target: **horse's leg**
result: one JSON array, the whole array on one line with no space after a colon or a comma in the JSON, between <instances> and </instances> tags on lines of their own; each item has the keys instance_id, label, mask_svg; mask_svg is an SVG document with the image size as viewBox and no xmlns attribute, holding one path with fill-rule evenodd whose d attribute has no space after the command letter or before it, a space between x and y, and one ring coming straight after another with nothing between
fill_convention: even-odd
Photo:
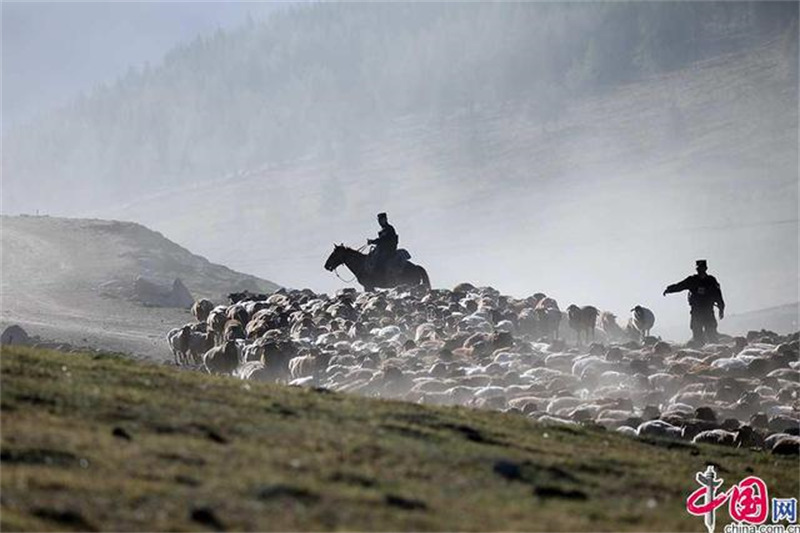
<instances>
[{"instance_id":1,"label":"horse's leg","mask_svg":"<svg viewBox=\"0 0 800 533\"><path fill-rule=\"evenodd\" d=\"M403 270L401 278L402 282L411 286L422 285L428 289L432 288L426 271L422 266L413 264L409 262Z\"/></svg>"},{"instance_id":2,"label":"horse's leg","mask_svg":"<svg viewBox=\"0 0 800 533\"><path fill-rule=\"evenodd\" d=\"M421 284L425 286L427 289L431 289L431 285L429 277L424 267L420 266L418 266L420 277Z\"/></svg>"}]
</instances>

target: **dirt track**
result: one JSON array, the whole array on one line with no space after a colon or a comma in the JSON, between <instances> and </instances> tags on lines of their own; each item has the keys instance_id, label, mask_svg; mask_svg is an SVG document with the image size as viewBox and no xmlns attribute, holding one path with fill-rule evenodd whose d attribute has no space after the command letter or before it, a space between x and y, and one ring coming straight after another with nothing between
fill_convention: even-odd
<instances>
[{"instance_id":1,"label":"dirt track","mask_svg":"<svg viewBox=\"0 0 800 533\"><path fill-rule=\"evenodd\" d=\"M108 350L156 360L166 360L170 355L165 339L165 332L176 324L184 323L190 318L188 312L180 309L147 309L125 302L91 302L95 311L82 311L69 306L62 305L34 292L26 298L28 305L16 306L9 310L4 296L0 325L2 329L12 324L20 324L30 336L37 335L44 339L71 344ZM63 293L63 297L69 297L69 293Z\"/></svg>"}]
</instances>

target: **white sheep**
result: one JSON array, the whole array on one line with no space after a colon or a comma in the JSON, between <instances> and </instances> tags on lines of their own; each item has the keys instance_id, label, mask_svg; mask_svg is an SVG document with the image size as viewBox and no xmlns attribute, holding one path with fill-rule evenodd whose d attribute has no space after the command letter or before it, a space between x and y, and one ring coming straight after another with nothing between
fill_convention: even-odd
<instances>
[{"instance_id":1,"label":"white sheep","mask_svg":"<svg viewBox=\"0 0 800 533\"><path fill-rule=\"evenodd\" d=\"M289 370L291 379L295 379L312 376L317 372L317 358L312 354L307 354L292 358L289 362Z\"/></svg>"},{"instance_id":2,"label":"white sheep","mask_svg":"<svg viewBox=\"0 0 800 533\"><path fill-rule=\"evenodd\" d=\"M182 349L180 341L180 336L184 328L180 327L172 329L168 332L167 337L168 344L174 357L174 362L179 365L183 364L185 355Z\"/></svg>"},{"instance_id":3,"label":"white sheep","mask_svg":"<svg viewBox=\"0 0 800 533\"><path fill-rule=\"evenodd\" d=\"M629 324L638 334L641 341L644 341L645 337L650 336L650 332L655 322L655 317L652 311L642 306L638 305L631 309L631 316Z\"/></svg>"},{"instance_id":4,"label":"white sheep","mask_svg":"<svg viewBox=\"0 0 800 533\"><path fill-rule=\"evenodd\" d=\"M736 443L736 434L722 429L711 429L713 430L700 431L692 440L693 443L706 443L729 446L733 447Z\"/></svg>"},{"instance_id":5,"label":"white sheep","mask_svg":"<svg viewBox=\"0 0 800 533\"><path fill-rule=\"evenodd\" d=\"M637 429L637 435L641 437L645 436L649 436L679 440L682 436L682 432L681 428L660 420L652 420L641 423Z\"/></svg>"}]
</instances>

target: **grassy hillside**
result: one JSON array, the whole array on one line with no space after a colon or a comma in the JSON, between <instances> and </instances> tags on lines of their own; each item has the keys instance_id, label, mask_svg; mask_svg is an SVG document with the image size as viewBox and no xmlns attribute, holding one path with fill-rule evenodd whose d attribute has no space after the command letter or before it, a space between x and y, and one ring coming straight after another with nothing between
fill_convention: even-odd
<instances>
[{"instance_id":1,"label":"grassy hillside","mask_svg":"<svg viewBox=\"0 0 800 533\"><path fill-rule=\"evenodd\" d=\"M206 376L104 355L72 355L12 347L0 353L2 373L2 530L168 530L227 529L262 530L628 530L669 531L702 529L702 521L685 513L684 500L694 488L694 473L711 461L728 483L755 472L769 484L770 494L787 497L797 492L797 459L782 459L762 453L656 441L642 442L593 429L538 426L521 416L372 400L306 389L282 387Z\"/></svg>"}]
</instances>

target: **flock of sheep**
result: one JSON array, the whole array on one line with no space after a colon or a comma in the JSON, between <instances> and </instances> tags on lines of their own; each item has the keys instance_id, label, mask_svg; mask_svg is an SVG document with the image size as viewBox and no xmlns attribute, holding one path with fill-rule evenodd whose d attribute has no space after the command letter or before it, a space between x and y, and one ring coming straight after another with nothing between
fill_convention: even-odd
<instances>
[{"instance_id":1,"label":"flock of sheep","mask_svg":"<svg viewBox=\"0 0 800 533\"><path fill-rule=\"evenodd\" d=\"M460 284L452 290L429 290L419 287L401 287L386 291L358 293L350 288L331 296L306 290L280 290L271 295L231 294L231 304L215 306L208 300L197 301L191 310L197 322L170 331L167 338L177 364L244 379L270 381L441 405L461 405L521 413L542 423L594 425L633 436L670 438L770 450L781 455L800 452L800 374L798 333L784 337L770 332L751 332L745 337L720 336L719 342L696 349L672 345L649 335L655 320L652 311L637 305L624 329L613 314L571 304L563 314L555 300L540 293L521 300L502 295L492 288Z\"/></svg>"}]
</instances>

